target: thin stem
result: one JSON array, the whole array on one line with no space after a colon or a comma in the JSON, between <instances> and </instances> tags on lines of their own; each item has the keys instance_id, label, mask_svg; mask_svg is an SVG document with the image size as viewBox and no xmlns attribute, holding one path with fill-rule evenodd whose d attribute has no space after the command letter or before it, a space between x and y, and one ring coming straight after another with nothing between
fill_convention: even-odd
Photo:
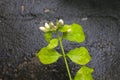
<instances>
[{"instance_id":1,"label":"thin stem","mask_svg":"<svg viewBox=\"0 0 120 80\"><path fill-rule=\"evenodd\" d=\"M62 52L65 63L68 74L70 80L72 80L71 74L70 71L66 57L63 46L61 37L60 37L59 33L57 33L60 44L60 45Z\"/></svg>"}]
</instances>

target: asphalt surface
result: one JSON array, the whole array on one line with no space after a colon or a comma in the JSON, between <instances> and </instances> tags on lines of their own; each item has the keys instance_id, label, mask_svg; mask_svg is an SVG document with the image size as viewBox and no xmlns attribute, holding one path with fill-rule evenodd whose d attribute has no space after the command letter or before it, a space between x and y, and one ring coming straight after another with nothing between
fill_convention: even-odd
<instances>
[{"instance_id":1,"label":"asphalt surface","mask_svg":"<svg viewBox=\"0 0 120 80\"><path fill-rule=\"evenodd\" d=\"M43 38L43 32L39 30L39 26L42 26L45 22L52 21L56 22L56 19L60 19L60 18L64 19L65 23L70 24L74 22L77 23L81 24L83 26L86 37L86 38L85 42L81 43L82 44L72 43L65 41L64 42L65 51L67 52L71 49L78 47L83 46L87 47L92 57L92 61L88 64L88 66L94 68L95 70L93 74L94 79L97 80L120 80L120 1L118 0L0 0L0 80L69 80L67 74L65 66L63 59L58 60L58 62L54 64L50 65L45 65L41 64L35 56L35 53L41 48L45 46L46 44L45 40ZM68 60L73 78L78 68L79 70L79 66L73 63ZM58 51L60 51L60 48L57 48Z\"/></svg>"}]
</instances>

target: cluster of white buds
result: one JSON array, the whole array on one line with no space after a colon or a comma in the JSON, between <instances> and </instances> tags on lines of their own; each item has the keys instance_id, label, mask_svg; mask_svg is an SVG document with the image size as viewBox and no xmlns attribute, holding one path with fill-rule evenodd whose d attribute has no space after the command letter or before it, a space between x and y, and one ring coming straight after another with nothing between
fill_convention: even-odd
<instances>
[{"instance_id":1,"label":"cluster of white buds","mask_svg":"<svg viewBox=\"0 0 120 80\"><path fill-rule=\"evenodd\" d=\"M55 23L51 22L48 24L49 23L45 23L45 25L38 28L44 32L52 31L56 31L59 27L59 26L64 25L64 21L61 19L60 19L56 22L59 23L55 25L53 24Z\"/></svg>"}]
</instances>

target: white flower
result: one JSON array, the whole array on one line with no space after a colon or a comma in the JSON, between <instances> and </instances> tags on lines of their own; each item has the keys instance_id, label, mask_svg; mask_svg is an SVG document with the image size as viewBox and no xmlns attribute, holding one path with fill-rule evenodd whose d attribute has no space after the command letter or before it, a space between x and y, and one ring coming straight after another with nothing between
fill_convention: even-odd
<instances>
[{"instance_id":1,"label":"white flower","mask_svg":"<svg viewBox=\"0 0 120 80\"><path fill-rule=\"evenodd\" d=\"M50 29L50 27L48 23L45 23L45 28Z\"/></svg>"},{"instance_id":2,"label":"white flower","mask_svg":"<svg viewBox=\"0 0 120 80\"><path fill-rule=\"evenodd\" d=\"M48 30L44 27L40 27L38 28L44 32L47 32Z\"/></svg>"},{"instance_id":3,"label":"white flower","mask_svg":"<svg viewBox=\"0 0 120 80\"><path fill-rule=\"evenodd\" d=\"M63 25L64 23L63 19L59 19L59 21L58 21L60 25Z\"/></svg>"}]
</instances>

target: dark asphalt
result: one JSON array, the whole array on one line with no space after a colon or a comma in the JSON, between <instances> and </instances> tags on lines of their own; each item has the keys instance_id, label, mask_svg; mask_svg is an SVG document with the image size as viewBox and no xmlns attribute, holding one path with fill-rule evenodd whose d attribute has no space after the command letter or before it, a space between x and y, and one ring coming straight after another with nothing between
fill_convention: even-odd
<instances>
[{"instance_id":1,"label":"dark asphalt","mask_svg":"<svg viewBox=\"0 0 120 80\"><path fill-rule=\"evenodd\" d=\"M120 0L0 0L0 80L55 80L69 80L67 74L63 60L61 58L57 63L50 65L45 65L41 64L35 56L35 54L38 50L46 45L46 44L43 38L43 32L39 30L39 26L41 26L46 22L51 21L55 21L55 20L60 18L64 19L65 23L66 23L70 24L74 22L78 23L82 25L84 29L86 37L86 41L85 42L80 44L72 43L65 41L64 42L65 50L66 52L76 47L83 46L87 47L92 57L92 61L87 65L95 69L95 71L93 74L95 80L120 80ZM74 64L69 61L69 63L72 75L74 76L76 72L79 68L79 66ZM59 47L57 50L60 51Z\"/></svg>"}]
</instances>

